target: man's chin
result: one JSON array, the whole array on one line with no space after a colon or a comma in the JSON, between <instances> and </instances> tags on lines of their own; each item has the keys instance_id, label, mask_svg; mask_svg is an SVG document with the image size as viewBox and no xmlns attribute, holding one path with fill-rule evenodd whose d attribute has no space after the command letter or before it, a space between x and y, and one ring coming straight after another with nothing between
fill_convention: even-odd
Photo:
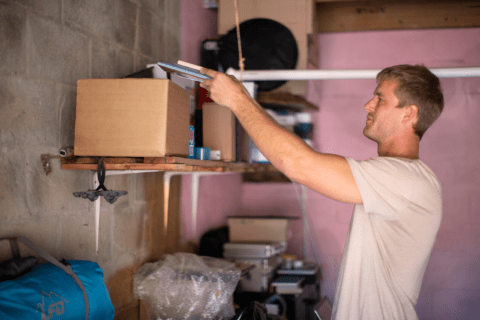
<instances>
[{"instance_id":1,"label":"man's chin","mask_svg":"<svg viewBox=\"0 0 480 320\"><path fill-rule=\"evenodd\" d=\"M365 127L363 131L364 136L369 139L373 141L377 142L377 141L374 136L370 133L367 127Z\"/></svg>"},{"instance_id":2,"label":"man's chin","mask_svg":"<svg viewBox=\"0 0 480 320\"><path fill-rule=\"evenodd\" d=\"M368 138L369 138L368 126L367 128L366 126L363 130L363 135Z\"/></svg>"}]
</instances>

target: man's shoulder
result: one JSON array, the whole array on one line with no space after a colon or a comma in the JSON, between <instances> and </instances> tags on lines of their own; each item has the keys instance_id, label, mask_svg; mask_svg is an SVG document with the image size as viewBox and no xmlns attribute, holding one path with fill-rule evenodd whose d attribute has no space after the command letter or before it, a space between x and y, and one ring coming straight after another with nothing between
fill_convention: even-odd
<instances>
[{"instance_id":1,"label":"man's shoulder","mask_svg":"<svg viewBox=\"0 0 480 320\"><path fill-rule=\"evenodd\" d=\"M368 175L375 176L378 178L387 179L392 178L399 182L404 181L424 181L428 184L435 187L435 189L440 188L440 183L434 172L420 159L411 159L395 157L374 157L369 159L358 161L350 158L349 163L352 171L358 171Z\"/></svg>"},{"instance_id":2,"label":"man's shoulder","mask_svg":"<svg viewBox=\"0 0 480 320\"><path fill-rule=\"evenodd\" d=\"M419 159L412 159L397 157L373 157L365 160L355 160L349 157L349 159L354 161L363 166L379 167L380 168L390 168L395 169L408 170L414 168L420 168L427 171L434 173L424 162Z\"/></svg>"},{"instance_id":3,"label":"man's shoulder","mask_svg":"<svg viewBox=\"0 0 480 320\"><path fill-rule=\"evenodd\" d=\"M433 172L421 161L417 159L416 160L397 158L378 157L361 161L349 160L349 163L356 182L361 193L365 211L381 213L391 218L396 216L386 214L405 209L407 207L412 207L412 204L420 204L420 207L427 208L429 212L436 212L441 211L441 184ZM397 208L393 211L392 212L392 208Z\"/></svg>"}]
</instances>

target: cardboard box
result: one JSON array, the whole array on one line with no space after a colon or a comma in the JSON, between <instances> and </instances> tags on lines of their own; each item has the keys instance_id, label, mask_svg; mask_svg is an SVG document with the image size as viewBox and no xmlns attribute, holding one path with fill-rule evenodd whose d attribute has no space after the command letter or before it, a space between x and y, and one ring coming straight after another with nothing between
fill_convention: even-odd
<instances>
[{"instance_id":1,"label":"cardboard box","mask_svg":"<svg viewBox=\"0 0 480 320\"><path fill-rule=\"evenodd\" d=\"M188 157L189 93L167 79L132 79L85 79L77 81L77 97L74 152L77 156L161 157L166 156L177 156Z\"/></svg>"},{"instance_id":2,"label":"cardboard box","mask_svg":"<svg viewBox=\"0 0 480 320\"><path fill-rule=\"evenodd\" d=\"M288 239L289 218L275 217L229 217L227 222L229 229L229 242L286 242Z\"/></svg>"},{"instance_id":3,"label":"cardboard box","mask_svg":"<svg viewBox=\"0 0 480 320\"><path fill-rule=\"evenodd\" d=\"M220 160L228 162L232 162L236 161L236 118L232 111L226 107L213 103L203 103L203 146L211 149L209 150L220 150Z\"/></svg>"},{"instance_id":4,"label":"cardboard box","mask_svg":"<svg viewBox=\"0 0 480 320\"><path fill-rule=\"evenodd\" d=\"M193 116L196 105L196 91L198 86L198 82L194 80L181 76L171 73L170 76L170 80L185 90L190 93L190 116ZM167 73L157 64L147 64L147 68L152 68L153 78L162 79L168 79Z\"/></svg>"}]
</instances>

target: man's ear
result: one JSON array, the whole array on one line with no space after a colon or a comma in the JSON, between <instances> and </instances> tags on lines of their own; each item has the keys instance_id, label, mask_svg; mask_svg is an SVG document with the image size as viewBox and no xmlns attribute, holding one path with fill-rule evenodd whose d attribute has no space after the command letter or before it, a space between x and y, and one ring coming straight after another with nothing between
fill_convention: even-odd
<instances>
[{"instance_id":1,"label":"man's ear","mask_svg":"<svg viewBox=\"0 0 480 320\"><path fill-rule=\"evenodd\" d=\"M415 105L414 104L404 107L404 116L402 122L405 123L412 123L412 124L414 127L417 122L418 118L418 107Z\"/></svg>"}]
</instances>

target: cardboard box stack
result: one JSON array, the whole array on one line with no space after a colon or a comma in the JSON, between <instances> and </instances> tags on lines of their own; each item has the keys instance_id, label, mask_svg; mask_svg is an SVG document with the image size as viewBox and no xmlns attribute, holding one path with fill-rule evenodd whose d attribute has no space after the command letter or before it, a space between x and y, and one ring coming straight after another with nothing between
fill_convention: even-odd
<instances>
[{"instance_id":1,"label":"cardboard box stack","mask_svg":"<svg viewBox=\"0 0 480 320\"><path fill-rule=\"evenodd\" d=\"M228 218L229 236L229 242L224 244L224 257L233 261L242 263L251 264L255 266L250 272L250 277L240 278L239 287L242 291L252 292L265 292L269 290L270 283L275 275L278 268L281 262L281 254L285 252L287 246L289 218L280 217L233 216Z\"/></svg>"}]
</instances>

